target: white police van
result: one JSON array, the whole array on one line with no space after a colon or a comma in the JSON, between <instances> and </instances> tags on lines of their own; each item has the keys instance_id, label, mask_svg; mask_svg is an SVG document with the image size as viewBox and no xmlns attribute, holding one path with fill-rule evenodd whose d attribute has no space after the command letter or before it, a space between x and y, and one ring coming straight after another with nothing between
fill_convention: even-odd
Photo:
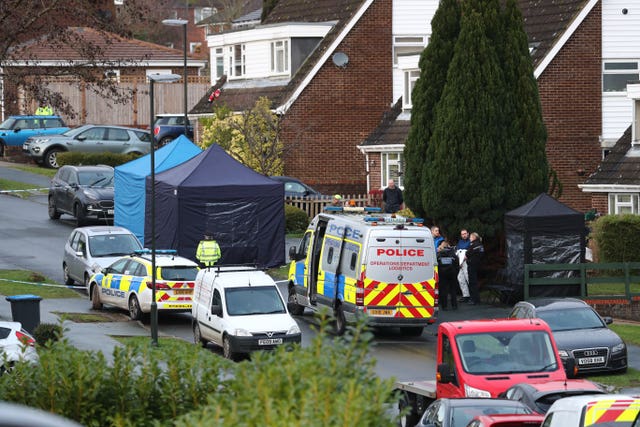
<instances>
[{"instance_id":1,"label":"white police van","mask_svg":"<svg viewBox=\"0 0 640 427\"><path fill-rule=\"evenodd\" d=\"M272 349L278 346L301 342L301 332L295 320L291 317L281 294L272 278L264 272L253 267L237 266L216 266L200 270L195 282L192 310L194 342L205 346L210 341L223 348L223 353L226 358L233 359L240 355L257 350Z\"/></svg>"}]
</instances>

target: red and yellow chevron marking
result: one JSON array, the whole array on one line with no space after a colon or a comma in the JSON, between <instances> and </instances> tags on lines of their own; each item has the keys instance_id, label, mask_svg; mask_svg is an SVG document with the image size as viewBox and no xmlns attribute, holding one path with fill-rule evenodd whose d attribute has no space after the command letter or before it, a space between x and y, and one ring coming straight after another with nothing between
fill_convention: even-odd
<instances>
[{"instance_id":1,"label":"red and yellow chevron marking","mask_svg":"<svg viewBox=\"0 0 640 427\"><path fill-rule=\"evenodd\" d=\"M156 301L158 302L181 301L187 301L191 303L192 299L191 295L171 296L168 292L164 291L156 291Z\"/></svg>"},{"instance_id":2,"label":"red and yellow chevron marking","mask_svg":"<svg viewBox=\"0 0 640 427\"><path fill-rule=\"evenodd\" d=\"M173 289L189 288L193 289L195 285L195 281L187 281L183 282L177 281L174 282L170 281L162 281L169 287Z\"/></svg>"},{"instance_id":3,"label":"red and yellow chevron marking","mask_svg":"<svg viewBox=\"0 0 640 427\"><path fill-rule=\"evenodd\" d=\"M365 286L364 306L384 306L396 308L395 317L408 318L427 318L433 316L436 297L435 282L435 278L431 280L415 283L385 283L365 278L364 282Z\"/></svg>"},{"instance_id":4,"label":"red and yellow chevron marking","mask_svg":"<svg viewBox=\"0 0 640 427\"><path fill-rule=\"evenodd\" d=\"M627 400L617 399L607 399L589 403L585 415L585 426L616 422L633 422L640 411L640 399L631 399Z\"/></svg>"}]
</instances>

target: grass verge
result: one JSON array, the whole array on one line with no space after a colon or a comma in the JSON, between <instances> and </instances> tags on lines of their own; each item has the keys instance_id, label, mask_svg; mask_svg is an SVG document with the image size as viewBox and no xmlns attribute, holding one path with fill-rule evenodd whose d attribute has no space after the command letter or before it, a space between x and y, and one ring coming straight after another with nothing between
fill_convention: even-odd
<instances>
[{"instance_id":1,"label":"grass verge","mask_svg":"<svg viewBox=\"0 0 640 427\"><path fill-rule=\"evenodd\" d=\"M4 191L27 190L33 190L36 186L30 184L9 180L4 179L0 179L0 191ZM25 197L30 195L28 191L20 191L20 193L16 193L21 197ZM39 193L44 193L46 190L40 190Z\"/></svg>"},{"instance_id":2,"label":"grass verge","mask_svg":"<svg viewBox=\"0 0 640 427\"><path fill-rule=\"evenodd\" d=\"M14 163L16 164L9 164L8 167L26 172L45 176L51 178L54 176L57 171L56 169L52 169L36 166L37 165L20 164Z\"/></svg>"},{"instance_id":3,"label":"grass verge","mask_svg":"<svg viewBox=\"0 0 640 427\"><path fill-rule=\"evenodd\" d=\"M52 312L59 316L62 321L68 320L77 323L94 323L109 322L118 321L113 318L105 314L91 313L77 313L57 312Z\"/></svg>"},{"instance_id":4,"label":"grass verge","mask_svg":"<svg viewBox=\"0 0 640 427\"><path fill-rule=\"evenodd\" d=\"M267 273L268 274L276 281L281 280L286 280L288 277L289 266L288 264L277 268L273 268L268 270Z\"/></svg>"},{"instance_id":5,"label":"grass verge","mask_svg":"<svg viewBox=\"0 0 640 427\"><path fill-rule=\"evenodd\" d=\"M22 270L0 270L0 294L8 296L27 294L31 294L39 296L43 298L80 298L79 294L73 290L63 286L57 287L40 285L36 283L54 284L54 282L38 273Z\"/></svg>"}]
</instances>

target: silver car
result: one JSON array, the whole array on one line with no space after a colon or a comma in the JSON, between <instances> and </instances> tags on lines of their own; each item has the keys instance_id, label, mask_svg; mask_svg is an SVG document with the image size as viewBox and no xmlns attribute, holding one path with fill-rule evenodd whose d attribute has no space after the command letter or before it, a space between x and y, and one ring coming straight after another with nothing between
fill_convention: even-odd
<instances>
[{"instance_id":1,"label":"silver car","mask_svg":"<svg viewBox=\"0 0 640 427\"><path fill-rule=\"evenodd\" d=\"M142 246L134 234L126 228L115 226L92 226L88 227L80 227L73 230L65 245L62 265L65 284L69 286L77 282L88 286L90 277L95 273L108 266L123 256L131 254L136 250L142 249Z\"/></svg>"},{"instance_id":2,"label":"silver car","mask_svg":"<svg viewBox=\"0 0 640 427\"><path fill-rule=\"evenodd\" d=\"M23 145L23 152L39 163L51 168L59 167L56 156L58 152L75 151L92 153L105 152L120 153L124 154L133 153L146 154L150 152L151 137L149 131L134 128L106 125L93 125L89 124L74 128L60 135L35 136L27 139Z\"/></svg>"}]
</instances>

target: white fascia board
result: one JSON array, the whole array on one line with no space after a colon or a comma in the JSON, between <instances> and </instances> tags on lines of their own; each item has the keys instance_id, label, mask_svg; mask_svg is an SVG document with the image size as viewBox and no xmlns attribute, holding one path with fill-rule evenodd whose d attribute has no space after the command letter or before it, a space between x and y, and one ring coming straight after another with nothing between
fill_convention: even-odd
<instances>
[{"instance_id":1,"label":"white fascia board","mask_svg":"<svg viewBox=\"0 0 640 427\"><path fill-rule=\"evenodd\" d=\"M337 47L349 33L375 0L367 0L356 13L352 19L347 24L333 42L323 54L293 93L285 103L278 107L276 110L279 114L284 114L296 100L311 81L334 52Z\"/></svg>"},{"instance_id":2,"label":"white fascia board","mask_svg":"<svg viewBox=\"0 0 640 427\"><path fill-rule=\"evenodd\" d=\"M600 0L590 0L581 11L556 43L539 64L534 71L534 76L537 80L540 76L562 48L588 15L598 2Z\"/></svg>"},{"instance_id":3,"label":"white fascia board","mask_svg":"<svg viewBox=\"0 0 640 427\"><path fill-rule=\"evenodd\" d=\"M419 69L419 64L420 54L415 55L398 56L397 68L401 70L410 70Z\"/></svg>"},{"instance_id":4,"label":"white fascia board","mask_svg":"<svg viewBox=\"0 0 640 427\"><path fill-rule=\"evenodd\" d=\"M579 184L578 186L583 192L592 193L621 193L636 192L640 192L640 185L626 185L604 184Z\"/></svg>"},{"instance_id":5,"label":"white fascia board","mask_svg":"<svg viewBox=\"0 0 640 427\"><path fill-rule=\"evenodd\" d=\"M383 152L395 152L404 150L404 144L388 144L384 145L360 145L356 146L362 153Z\"/></svg>"},{"instance_id":6,"label":"white fascia board","mask_svg":"<svg viewBox=\"0 0 640 427\"><path fill-rule=\"evenodd\" d=\"M243 31L215 34L207 36L208 47L213 48L245 43L269 40L285 39L299 37L324 37L336 23L334 21L319 23L292 23L268 25Z\"/></svg>"},{"instance_id":7,"label":"white fascia board","mask_svg":"<svg viewBox=\"0 0 640 427\"><path fill-rule=\"evenodd\" d=\"M133 61L129 60L120 62L117 60L110 62L96 62L95 65L100 66L112 67L115 65L122 67L166 67L171 66L180 67L184 67L184 59L179 60L161 61ZM86 61L45 60L43 61L37 61L16 61L12 62L7 66L18 67L63 67L83 65L93 65L95 64L90 64ZM206 67L206 61L202 60L193 60L187 59L187 67L192 68L196 67L201 68Z\"/></svg>"},{"instance_id":8,"label":"white fascia board","mask_svg":"<svg viewBox=\"0 0 640 427\"><path fill-rule=\"evenodd\" d=\"M627 84L627 98L636 100L640 99L640 83L634 83L630 84Z\"/></svg>"}]
</instances>

